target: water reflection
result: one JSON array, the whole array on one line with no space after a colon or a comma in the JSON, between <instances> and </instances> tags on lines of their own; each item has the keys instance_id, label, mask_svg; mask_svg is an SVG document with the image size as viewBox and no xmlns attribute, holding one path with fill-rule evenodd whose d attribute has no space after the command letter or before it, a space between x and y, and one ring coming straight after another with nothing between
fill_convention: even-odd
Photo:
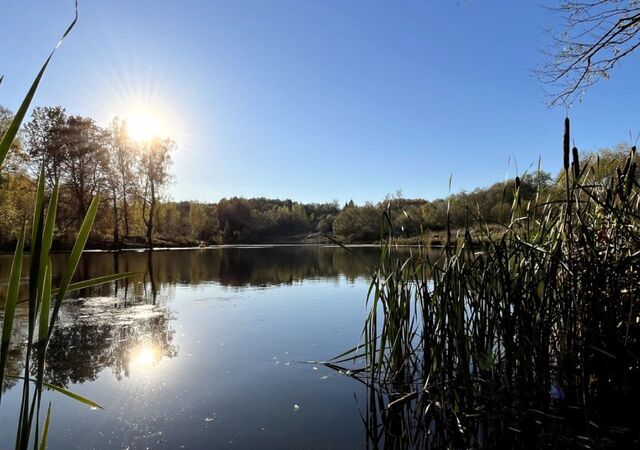
<instances>
[{"instance_id":1,"label":"water reflection","mask_svg":"<svg viewBox=\"0 0 640 450\"><path fill-rule=\"evenodd\" d=\"M84 253L75 278L82 279L119 272L138 272L137 276L126 282L107 285L87 291L80 292L79 296L98 295L117 295L120 289L129 290L135 288L134 296L141 296L144 287L151 291L151 301L168 284L183 284L196 285L213 281L224 286L240 287L251 286L255 287L295 283L310 278L334 278L343 277L351 281L368 274L368 268L377 262L379 255L378 248L357 248L353 250L360 256L355 257L346 249L330 247L290 247L235 248L201 249L141 252L110 253L106 252ZM10 269L10 255L0 255L0 301L4 301ZM53 259L54 283L61 277L68 254L54 254Z\"/></svg>"},{"instance_id":2,"label":"water reflection","mask_svg":"<svg viewBox=\"0 0 640 450\"><path fill-rule=\"evenodd\" d=\"M236 448L353 448L361 444L363 432L353 393L361 388L353 380L289 362L305 359L317 360L333 356L359 341L370 267L378 260L379 252L377 248L358 248L358 258L341 248L277 247L273 248L234 248L198 250L85 254L78 269L77 280L119 272L137 272L133 278L77 292L64 302L49 348L45 378L52 383L65 386L102 404L104 412L87 414L80 404L55 400L56 418L51 436L51 448L154 448L161 438L165 448L227 448L232 440ZM8 371L20 374L26 325L26 309L17 312ZM0 415L0 442L11 433L18 398L16 389L8 393ZM0 254L0 281L7 278L11 256ZM68 255L53 255L53 270L58 278ZM7 285L0 285L0 298L4 298ZM100 429L100 435L86 431Z\"/></svg>"},{"instance_id":3,"label":"water reflection","mask_svg":"<svg viewBox=\"0 0 640 450\"><path fill-rule=\"evenodd\" d=\"M117 297L95 297L74 300L65 305L63 318L53 334L47 357L46 378L56 384L65 386L71 383L79 383L95 380L100 372L106 368L110 368L116 379L130 376L133 362L137 361L133 355L144 346L155 349L154 357L156 361L163 357L171 358L177 355L179 349L172 343L175 332L171 327L171 311L161 305L153 305L153 297L143 297L137 300L124 300Z\"/></svg>"},{"instance_id":4,"label":"water reflection","mask_svg":"<svg viewBox=\"0 0 640 450\"><path fill-rule=\"evenodd\" d=\"M131 368L145 370L155 367L162 357L160 346L153 342L145 342L133 348L130 350L129 362Z\"/></svg>"},{"instance_id":5,"label":"water reflection","mask_svg":"<svg viewBox=\"0 0 640 450\"><path fill-rule=\"evenodd\" d=\"M356 258L344 249L320 247L278 247L274 248L235 248L175 251L109 253L88 253L83 256L76 279L84 279L119 272L137 272L132 278L77 292L65 302L61 310L59 323L52 336L47 356L46 379L61 386L95 380L103 370L110 369L118 380L128 376L135 370L147 370L156 366L161 359L175 357L180 349L173 343L175 332L171 326L173 313L165 299L173 297L176 286L184 284L193 285L213 282L232 287L263 287L300 282L305 279L334 278L343 277L350 281L366 275L370 266L376 261L378 250L374 248L356 249L360 256ZM25 336L19 336L26 328L26 309L18 310L14 327L15 333L8 363L8 373L20 373ZM59 278L67 258L67 254L57 254L53 256L54 277ZM7 279L11 256L3 254L0 258L0 279ZM6 285L0 285L0 298L5 298ZM4 391L16 383L11 380L5 380Z\"/></svg>"}]
</instances>

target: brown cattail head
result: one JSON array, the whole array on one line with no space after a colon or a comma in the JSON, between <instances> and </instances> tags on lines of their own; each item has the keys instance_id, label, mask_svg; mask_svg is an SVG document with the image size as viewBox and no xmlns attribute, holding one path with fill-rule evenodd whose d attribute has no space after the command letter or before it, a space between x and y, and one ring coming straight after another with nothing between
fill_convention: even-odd
<instances>
[{"instance_id":1,"label":"brown cattail head","mask_svg":"<svg viewBox=\"0 0 640 450\"><path fill-rule=\"evenodd\" d=\"M630 164L629 172L626 177L625 182L625 192L627 196L631 193L631 189L633 185L635 178L636 167L636 163L635 161Z\"/></svg>"},{"instance_id":2,"label":"brown cattail head","mask_svg":"<svg viewBox=\"0 0 640 450\"><path fill-rule=\"evenodd\" d=\"M632 160L631 155L626 159L626 160L624 168L623 167L622 173L623 175L627 175L628 172L630 167L631 161Z\"/></svg>"},{"instance_id":3,"label":"brown cattail head","mask_svg":"<svg viewBox=\"0 0 640 450\"><path fill-rule=\"evenodd\" d=\"M519 189L520 187L521 181L518 175L517 177L516 175L515 180L515 185L516 189Z\"/></svg>"},{"instance_id":4,"label":"brown cattail head","mask_svg":"<svg viewBox=\"0 0 640 450\"><path fill-rule=\"evenodd\" d=\"M616 167L617 183L616 192L617 192L622 195L624 192L623 174L622 171L619 166Z\"/></svg>"},{"instance_id":5,"label":"brown cattail head","mask_svg":"<svg viewBox=\"0 0 640 450\"><path fill-rule=\"evenodd\" d=\"M570 142L570 121L567 116L565 119L564 125L563 148L563 166L565 171L568 171L569 167Z\"/></svg>"},{"instance_id":6,"label":"brown cattail head","mask_svg":"<svg viewBox=\"0 0 640 450\"><path fill-rule=\"evenodd\" d=\"M579 156L577 147L573 146L572 153L573 163L572 163L574 171L574 175L576 179L579 177L580 173L580 169Z\"/></svg>"}]
</instances>

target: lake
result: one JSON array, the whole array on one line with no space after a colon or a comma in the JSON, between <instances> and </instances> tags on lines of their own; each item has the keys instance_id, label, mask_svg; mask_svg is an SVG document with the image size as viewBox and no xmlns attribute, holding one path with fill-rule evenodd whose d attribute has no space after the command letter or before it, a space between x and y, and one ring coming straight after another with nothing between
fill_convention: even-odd
<instances>
[{"instance_id":1,"label":"lake","mask_svg":"<svg viewBox=\"0 0 640 450\"><path fill-rule=\"evenodd\" d=\"M58 393L47 393L44 401L54 404L49 449L132 449L289 448L348 449L365 447L366 430L362 419L365 389L358 381L317 364L299 362L326 360L359 343L366 307L365 302L368 286L367 267L378 261L378 248L353 248L357 256L342 248L315 246L277 246L269 247L234 247L146 252L84 253L76 279L128 271L139 273L130 279L77 293L65 303L49 348L46 379L98 402L105 410L93 410ZM13 443L21 390L6 384L0 412L0 441L5 449ZM12 350L7 373L20 373L24 334ZM0 297L4 300L11 256L0 255ZM13 329L25 330L25 309L19 312ZM53 255L54 270L61 270L67 254Z\"/></svg>"}]
</instances>

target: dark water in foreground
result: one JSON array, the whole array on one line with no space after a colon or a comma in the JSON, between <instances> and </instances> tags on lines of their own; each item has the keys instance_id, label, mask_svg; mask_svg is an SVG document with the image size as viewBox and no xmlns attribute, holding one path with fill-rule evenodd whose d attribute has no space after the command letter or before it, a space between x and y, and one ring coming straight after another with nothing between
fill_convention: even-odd
<instances>
[{"instance_id":1,"label":"dark water in foreground","mask_svg":"<svg viewBox=\"0 0 640 450\"><path fill-rule=\"evenodd\" d=\"M359 342L368 284L367 265L375 263L380 250L373 248L356 248L359 258L340 248L316 247L277 247L269 248L230 248L121 253L87 253L82 259L78 279L121 271L140 272L134 279L80 293L63 306L61 320L50 345L46 379L96 401L104 407L104 411L92 410L57 393L48 393L45 400L53 402L52 428L49 434L49 449L92 449L327 448L344 449L363 448L366 438L360 411L364 390L358 382L318 365L295 363L299 360L322 360L336 355ZM20 391L16 386L6 386L0 410L0 448L10 448L13 441ZM20 345L15 346L7 372L20 372ZM0 256L0 281L8 279L10 256ZM14 326L24 329L25 312L21 310ZM54 267L61 268L66 255L54 255ZM4 298L6 285L0 283L0 297Z\"/></svg>"}]
</instances>

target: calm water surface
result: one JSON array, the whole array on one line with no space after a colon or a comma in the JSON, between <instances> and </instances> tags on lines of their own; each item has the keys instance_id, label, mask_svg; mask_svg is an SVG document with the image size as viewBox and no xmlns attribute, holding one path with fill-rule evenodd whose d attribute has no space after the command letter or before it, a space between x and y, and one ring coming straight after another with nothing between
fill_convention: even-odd
<instances>
[{"instance_id":1,"label":"calm water surface","mask_svg":"<svg viewBox=\"0 0 640 450\"><path fill-rule=\"evenodd\" d=\"M317 448L351 449L365 447L365 430L360 415L364 390L357 382L319 365L295 363L302 360L325 360L358 343L365 313L365 299L368 285L367 266L376 262L379 251L374 248L356 248L359 258L338 247L256 247L138 252L84 254L77 278L127 271L139 272L133 279L82 292L66 302L49 350L46 380L66 387L103 405L104 411L90 409L59 394L49 393L45 401L53 401L53 419L49 449L100 449ZM12 446L21 389L6 384L0 414L0 448ZM24 335L17 338L7 372L19 373ZM11 256L0 256L0 280L7 280ZM54 255L54 268L61 270L66 255ZM16 318L15 328L24 330L25 310ZM0 284L0 298L4 299L7 284Z\"/></svg>"}]
</instances>

